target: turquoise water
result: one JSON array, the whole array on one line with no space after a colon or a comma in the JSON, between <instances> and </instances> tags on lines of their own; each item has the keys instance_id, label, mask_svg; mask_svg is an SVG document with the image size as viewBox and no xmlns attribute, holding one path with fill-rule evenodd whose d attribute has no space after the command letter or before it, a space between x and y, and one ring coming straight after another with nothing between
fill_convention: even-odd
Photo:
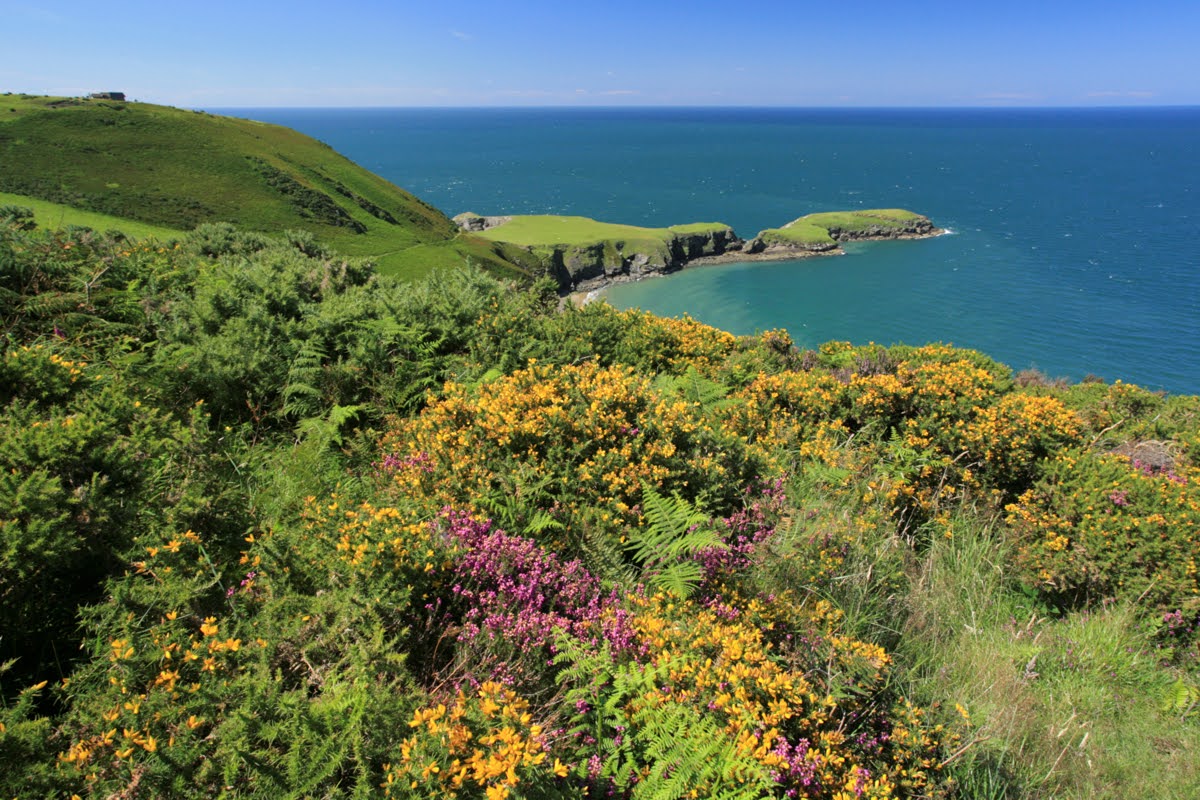
<instances>
[{"instance_id":1,"label":"turquoise water","mask_svg":"<svg viewBox=\"0 0 1200 800\"><path fill-rule=\"evenodd\" d=\"M1200 392L1200 109L1077 110L524 109L242 110L231 113L289 125L325 141L354 160L448 212L580 214L610 221L657 226L696 221L727 221L745 238L808 212L863 207L903 207L926 214L953 233L933 240L856 244L845 257L694 268L669 277L610 288L609 302L674 315L684 313L739 334L786 326L798 343L811 346L832 339L880 343L942 341L981 350L1013 367L1078 379L1090 373L1174 392Z\"/></svg>"}]
</instances>

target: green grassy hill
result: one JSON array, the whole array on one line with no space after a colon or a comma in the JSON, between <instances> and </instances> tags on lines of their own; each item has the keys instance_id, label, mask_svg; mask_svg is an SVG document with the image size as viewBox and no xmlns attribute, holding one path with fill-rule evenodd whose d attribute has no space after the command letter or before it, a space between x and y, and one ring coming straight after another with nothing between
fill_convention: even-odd
<instances>
[{"instance_id":1,"label":"green grassy hill","mask_svg":"<svg viewBox=\"0 0 1200 800\"><path fill-rule=\"evenodd\" d=\"M767 248L791 248L822 252L835 250L841 241L860 239L882 239L932 235L938 230L927 217L903 209L872 209L868 210L824 212L805 215L781 227L761 231L749 247L752 251Z\"/></svg>"},{"instance_id":2,"label":"green grassy hill","mask_svg":"<svg viewBox=\"0 0 1200 800\"><path fill-rule=\"evenodd\" d=\"M515 269L491 243L460 234L446 215L407 192L351 162L326 145L290 129L258 122L142 103L6 94L0 100L0 191L169 229L189 230L204 222L228 221L244 229L274 232L286 229L308 230L343 254L374 257L383 272L417 276L439 265L456 264L468 258L501 272Z\"/></svg>"}]
</instances>

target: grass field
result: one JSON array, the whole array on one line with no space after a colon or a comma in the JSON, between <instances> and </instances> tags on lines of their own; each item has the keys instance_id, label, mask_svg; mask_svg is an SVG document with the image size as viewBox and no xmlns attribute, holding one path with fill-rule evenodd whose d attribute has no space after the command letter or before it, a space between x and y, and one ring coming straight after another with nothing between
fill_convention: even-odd
<instances>
[{"instance_id":1,"label":"grass field","mask_svg":"<svg viewBox=\"0 0 1200 800\"><path fill-rule=\"evenodd\" d=\"M831 237L827 228L811 223L802 218L786 226L776 229L767 229L759 233L759 238L767 244L794 244L813 249L829 249L836 246L836 241Z\"/></svg>"},{"instance_id":2,"label":"grass field","mask_svg":"<svg viewBox=\"0 0 1200 800\"><path fill-rule=\"evenodd\" d=\"M134 239L152 238L165 240L181 236L181 231L104 214L86 211L69 206L20 195L0 192L0 206L10 205L31 209L38 227L48 229L58 229L74 226L88 227L101 232L117 230Z\"/></svg>"},{"instance_id":3,"label":"grass field","mask_svg":"<svg viewBox=\"0 0 1200 800\"><path fill-rule=\"evenodd\" d=\"M869 230L876 227L891 227L902 228L923 219L922 215L902 209L873 209L861 211L824 212L807 215L800 220L829 230L838 229L845 231L856 231Z\"/></svg>"},{"instance_id":4,"label":"grass field","mask_svg":"<svg viewBox=\"0 0 1200 800\"><path fill-rule=\"evenodd\" d=\"M579 216L537 215L518 215L505 223L477 234L481 238L529 249L533 253L543 257L555 250L581 249L603 247L606 255L616 258L618 254L643 253L664 263L671 261L672 247L680 237L711 234L730 229L722 223L696 223L660 228L652 228L603 222Z\"/></svg>"},{"instance_id":5,"label":"grass field","mask_svg":"<svg viewBox=\"0 0 1200 800\"><path fill-rule=\"evenodd\" d=\"M480 237L496 241L502 241L525 247L545 245L585 245L612 240L623 240L635 247L638 243L652 244L666 244L672 237L671 231L666 228L649 228L601 222L580 216L534 215L521 215L504 224L479 233Z\"/></svg>"}]
</instances>

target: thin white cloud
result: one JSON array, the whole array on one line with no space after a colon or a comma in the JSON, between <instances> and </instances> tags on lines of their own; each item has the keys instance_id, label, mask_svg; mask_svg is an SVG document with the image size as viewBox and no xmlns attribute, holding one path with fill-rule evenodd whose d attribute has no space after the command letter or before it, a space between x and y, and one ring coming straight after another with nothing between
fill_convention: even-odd
<instances>
[{"instance_id":1,"label":"thin white cloud","mask_svg":"<svg viewBox=\"0 0 1200 800\"><path fill-rule=\"evenodd\" d=\"M605 96L620 96L637 95L641 93L635 90L623 89L619 89L615 90L608 90L598 93Z\"/></svg>"},{"instance_id":2,"label":"thin white cloud","mask_svg":"<svg viewBox=\"0 0 1200 800\"><path fill-rule=\"evenodd\" d=\"M1156 92L1146 91L1099 91L1089 92L1086 96L1089 98L1121 98L1144 99L1152 98L1156 96Z\"/></svg>"},{"instance_id":3,"label":"thin white cloud","mask_svg":"<svg viewBox=\"0 0 1200 800\"><path fill-rule=\"evenodd\" d=\"M472 41L475 37L468 33L455 29L451 29L450 35L462 41Z\"/></svg>"}]
</instances>

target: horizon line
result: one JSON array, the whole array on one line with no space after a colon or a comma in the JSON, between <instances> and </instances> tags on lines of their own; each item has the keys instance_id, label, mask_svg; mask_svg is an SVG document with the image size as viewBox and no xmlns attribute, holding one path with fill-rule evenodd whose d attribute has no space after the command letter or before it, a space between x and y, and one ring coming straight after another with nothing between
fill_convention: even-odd
<instances>
[{"instance_id":1,"label":"horizon line","mask_svg":"<svg viewBox=\"0 0 1200 800\"><path fill-rule=\"evenodd\" d=\"M712 105L698 104L590 105L586 104L450 105L410 105L394 104L356 105L243 105L177 106L191 110L210 108L229 110L250 109L311 110L572 110L576 111L599 110L638 110L659 109L735 110L893 111L940 111L963 110L989 111L1088 110L1135 110L1200 109L1200 102L1189 103L1127 104L1012 105L788 105L734 104ZM144 102L136 99L128 102Z\"/></svg>"}]
</instances>

